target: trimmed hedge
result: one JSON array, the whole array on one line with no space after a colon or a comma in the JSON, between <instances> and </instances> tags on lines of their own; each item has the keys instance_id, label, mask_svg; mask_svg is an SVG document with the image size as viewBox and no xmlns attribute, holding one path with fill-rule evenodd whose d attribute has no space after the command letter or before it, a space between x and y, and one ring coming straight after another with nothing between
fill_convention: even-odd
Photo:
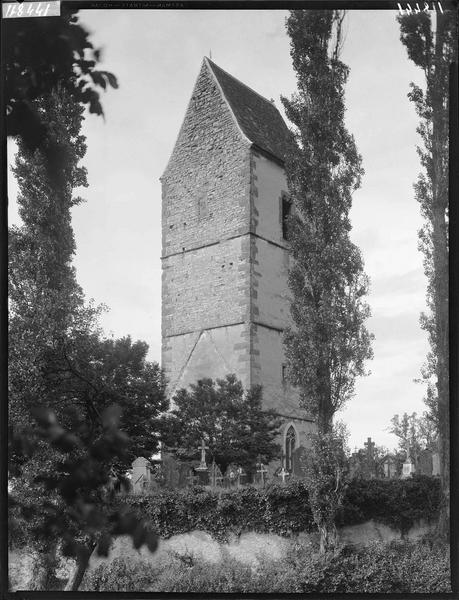
<instances>
[{"instance_id":1,"label":"trimmed hedge","mask_svg":"<svg viewBox=\"0 0 459 600\"><path fill-rule=\"evenodd\" d=\"M285 485L274 484L264 489L250 487L219 493L200 487L183 490L164 490L147 496L129 496L122 499L141 517L147 519L163 539L195 530L207 531L215 540L226 541L232 535L239 535L244 531L255 531L261 533L275 533L284 537L301 532L309 532L315 529L312 515L308 502L308 494L304 484L300 479ZM438 478L423 476L416 476L405 480L352 480L347 489L343 506L337 517L337 526L358 524L372 519L406 533L417 520L431 521L437 517L440 501L440 487Z\"/></svg>"},{"instance_id":2,"label":"trimmed hedge","mask_svg":"<svg viewBox=\"0 0 459 600\"><path fill-rule=\"evenodd\" d=\"M358 524L372 519L405 533L412 527L414 523L422 519L429 522L437 518L441 499L440 479L433 477L418 475L402 480L352 480L347 488L342 508L336 519L337 526Z\"/></svg>"}]
</instances>

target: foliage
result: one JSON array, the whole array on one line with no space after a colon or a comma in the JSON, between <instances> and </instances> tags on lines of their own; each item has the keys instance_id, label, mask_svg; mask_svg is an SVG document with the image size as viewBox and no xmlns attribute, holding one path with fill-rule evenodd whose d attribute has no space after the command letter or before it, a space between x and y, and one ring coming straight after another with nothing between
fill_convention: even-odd
<instances>
[{"instance_id":1,"label":"foliage","mask_svg":"<svg viewBox=\"0 0 459 600\"><path fill-rule=\"evenodd\" d=\"M78 431L83 440L88 443L100 433L100 416L107 407L113 404L119 405L121 412L120 428L129 438L127 450L122 460L112 461L108 468L112 467L116 473L123 474L130 468L133 460L139 456L150 457L158 448L158 431L160 414L168 408L165 379L159 365L146 360L148 345L141 341L132 342L129 336L118 339L103 339L97 331L86 335L68 337L59 352L52 355L47 367L46 375L47 383L60 407L72 407L66 413L67 422L73 431Z\"/></svg>"},{"instance_id":2,"label":"foliage","mask_svg":"<svg viewBox=\"0 0 459 600\"><path fill-rule=\"evenodd\" d=\"M147 591L159 575L158 570L154 568L150 562L127 557L115 558L107 564L100 565L85 577L82 583L81 591L107 591L120 592L127 591L136 592Z\"/></svg>"},{"instance_id":3,"label":"foliage","mask_svg":"<svg viewBox=\"0 0 459 600\"><path fill-rule=\"evenodd\" d=\"M427 543L393 542L389 544L377 542L362 548L342 547L335 553L319 555L309 543L294 543L285 557L276 560L263 557L256 567L239 562L227 553L223 553L223 559L216 563L210 563L197 556L172 557L167 565L160 566L145 562L135 562L129 559L117 559L94 570L84 583L85 590L110 591L190 592L210 593L325 593L329 592L366 593L435 593L451 591L448 549L444 547L433 547Z\"/></svg>"},{"instance_id":4,"label":"foliage","mask_svg":"<svg viewBox=\"0 0 459 600\"><path fill-rule=\"evenodd\" d=\"M64 88L74 104L88 106L89 111L98 115L103 115L99 90L118 86L116 78L112 73L95 69L101 57L101 49L95 49L89 39L89 34L78 21L77 10L62 5L60 17L34 18L19 18L3 20L2 32L5 37L4 45L5 83L5 102L7 114L7 135L17 137L31 152L40 147L48 159L44 168L52 167L52 173L57 175L66 158L61 155L61 140L50 127L45 113L40 110L40 100L44 100L59 87Z\"/></svg>"},{"instance_id":5,"label":"foliage","mask_svg":"<svg viewBox=\"0 0 459 600\"><path fill-rule=\"evenodd\" d=\"M419 455L423 449L436 450L436 433L431 420L425 413L422 417L418 417L416 413L409 415L405 412L401 418L397 413L391 420L392 427L389 431L399 438L399 449L404 453L405 457L410 456L417 464Z\"/></svg>"},{"instance_id":6,"label":"foliage","mask_svg":"<svg viewBox=\"0 0 459 600\"><path fill-rule=\"evenodd\" d=\"M399 452L389 452L387 447L375 444L369 452L366 442L363 448L355 448L350 457L350 476L353 478L361 477L366 478L380 477L381 478L385 477L384 467L382 463L383 459L389 455L395 461L397 477L401 474L403 464L405 456Z\"/></svg>"},{"instance_id":7,"label":"foliage","mask_svg":"<svg viewBox=\"0 0 459 600\"><path fill-rule=\"evenodd\" d=\"M122 459L127 447L128 437L119 430L120 408L113 406L105 410L101 416L103 430L101 435L89 445L84 444L81 439L72 432L66 431L58 422L54 414L45 408L34 410L38 426L35 430L37 440L41 440L58 451L61 460L54 463L54 471L50 472L48 464L42 464L33 480L40 501L34 505L24 502L22 496L10 495L11 520L18 515L29 522L28 539L36 540L42 538L47 541L56 539L62 542L62 552L64 556L76 557L86 564L97 541L99 555L107 556L112 536L129 533L133 538L134 547L139 548L145 543L153 553L158 545L158 537L142 519L135 516L134 512L114 502L115 490L106 467L106 461L118 456ZM26 431L12 440L28 454L32 456L39 441L35 441L30 432ZM54 494L40 498L40 485ZM128 489L128 481L124 480L124 486Z\"/></svg>"},{"instance_id":8,"label":"foliage","mask_svg":"<svg viewBox=\"0 0 459 600\"><path fill-rule=\"evenodd\" d=\"M414 187L416 199L419 203L424 224L419 233L419 248L424 256L424 270L428 281L427 292L427 306L430 313L421 315L421 326L429 335L430 351L421 373L427 384L426 400L430 417L438 429L441 478L444 498L441 525L446 536L448 531L450 493L449 472L449 439L450 435L449 412L449 340L448 307L448 233L449 121L449 65L457 60L457 11L453 10L435 11L434 24L430 12L398 16L402 40L411 61L423 70L425 78L425 90L412 83L409 98L413 102L420 121L417 131L421 137L423 145L417 148L422 170Z\"/></svg>"},{"instance_id":9,"label":"foliage","mask_svg":"<svg viewBox=\"0 0 459 600\"><path fill-rule=\"evenodd\" d=\"M369 520L373 520L399 530L404 534L418 521L423 520L431 522L437 518L441 499L440 484L439 479L422 475L415 475L403 480L396 479L386 480L377 479L363 480L354 479L349 483L343 498L343 504L337 515L336 524L340 526L358 524Z\"/></svg>"},{"instance_id":10,"label":"foliage","mask_svg":"<svg viewBox=\"0 0 459 600\"><path fill-rule=\"evenodd\" d=\"M332 432L319 435L311 435L311 450L304 456L303 465L305 477L305 485L308 491L309 504L313 515L314 521L320 532L320 551L324 553L334 547L337 542L337 533L335 523L335 516L342 503L347 483L348 467L348 460L346 452L344 434L335 426Z\"/></svg>"},{"instance_id":11,"label":"foliage","mask_svg":"<svg viewBox=\"0 0 459 600\"><path fill-rule=\"evenodd\" d=\"M293 10L287 20L287 30L291 40L291 54L297 78L297 92L290 100L282 98L287 116L294 127L294 139L286 164L289 191L293 204L291 220L290 251L294 261L289 273L289 286L292 294L291 311L294 325L284 337L291 381L299 387L304 407L316 418L320 434L331 431L333 415L353 395L355 378L364 374L364 361L372 356L370 335L364 324L370 313L364 298L368 291L368 279L363 270L363 262L360 251L350 240L349 233L351 226L349 216L353 191L359 187L363 171L354 140L344 125L344 89L349 69L339 59L343 15L341 11L321 10Z\"/></svg>"},{"instance_id":12,"label":"foliage","mask_svg":"<svg viewBox=\"0 0 459 600\"><path fill-rule=\"evenodd\" d=\"M262 391L260 386L255 386L244 393L241 382L237 380L235 375L227 375L225 379L218 380L204 379L190 386L190 390L182 389L177 392L172 401L173 410L163 417L162 438L167 448L172 449L179 459L200 459L199 447L203 438L209 449L208 454L219 465L223 473L229 464L237 463L249 471L254 470L259 455L264 463L268 463L279 454L279 446L275 441L280 423L279 419L273 411L265 411L262 407Z\"/></svg>"},{"instance_id":13,"label":"foliage","mask_svg":"<svg viewBox=\"0 0 459 600\"><path fill-rule=\"evenodd\" d=\"M245 531L253 531L261 533L272 533L286 537L304 531L312 533L316 528L309 502L308 488L303 480L294 480L287 485L273 484L263 489L250 487L218 493L208 489L197 487L186 490L162 490L151 495L131 495L120 500L152 525L152 527L163 538L196 530L206 531L217 540L224 541ZM414 476L405 480L355 480L349 483L344 493L342 505L336 516L336 525L341 526L362 523L371 519L405 532L419 520L434 521L438 514L439 500L439 479L425 476Z\"/></svg>"},{"instance_id":14,"label":"foliage","mask_svg":"<svg viewBox=\"0 0 459 600\"><path fill-rule=\"evenodd\" d=\"M94 497L85 499L89 507L102 511L108 501L103 489L108 479L123 475L134 457L143 454L149 455L157 449L157 417L167 408L164 379L159 366L146 362L147 345L141 342L132 343L130 339L103 340L97 324L99 309L85 305L82 290L77 284L72 260L75 249L70 210L82 200L73 196L74 188L86 184L86 170L78 164L86 151L85 141L80 132L84 109L73 101L64 87L60 86L48 95L33 102L36 110L46 117L49 131L59 139L62 155L59 177L51 177L46 167L48 156L42 146L32 151L19 139L15 170L19 190L18 203L23 225L9 230L9 434L9 472L15 510L16 525L11 528L16 543L27 543L39 548L46 564L51 565L58 540L73 535L74 549L84 561L94 546L95 530L75 507L70 508L57 480L64 484L70 468L94 485ZM120 426L129 436L122 453L120 447L110 456L110 444L104 437L104 413L114 403L125 409ZM64 438L68 445L49 444L41 431L31 428L37 407L52 411L55 421L73 434ZM102 448L96 461L90 450L99 444ZM58 477L52 485L44 485L49 477ZM74 435L79 440L78 447L73 446ZM37 576L36 586L44 587Z\"/></svg>"},{"instance_id":15,"label":"foliage","mask_svg":"<svg viewBox=\"0 0 459 600\"><path fill-rule=\"evenodd\" d=\"M136 510L138 515L146 518L164 539L180 533L185 533L197 529L209 532L215 539L226 540L233 535L239 535L242 531L251 530L261 532L272 532L286 536L293 532L308 531L313 527L312 517L307 502L307 493L302 482L293 482L288 485L273 485L261 490L251 487L241 488L237 490L223 492L219 494L198 486L185 490L164 490L148 496L129 496L122 500L129 506Z\"/></svg>"}]
</instances>

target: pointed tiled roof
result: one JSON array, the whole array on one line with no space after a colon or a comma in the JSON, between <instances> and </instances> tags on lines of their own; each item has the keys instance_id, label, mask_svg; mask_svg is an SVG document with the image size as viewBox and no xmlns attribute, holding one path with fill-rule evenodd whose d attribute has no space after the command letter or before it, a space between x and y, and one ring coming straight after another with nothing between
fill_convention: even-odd
<instances>
[{"instance_id":1,"label":"pointed tiled roof","mask_svg":"<svg viewBox=\"0 0 459 600\"><path fill-rule=\"evenodd\" d=\"M285 122L274 104L247 86L206 58L207 63L212 71L231 109L240 128L247 138L256 146L283 162L285 158L286 148L289 132Z\"/></svg>"}]
</instances>

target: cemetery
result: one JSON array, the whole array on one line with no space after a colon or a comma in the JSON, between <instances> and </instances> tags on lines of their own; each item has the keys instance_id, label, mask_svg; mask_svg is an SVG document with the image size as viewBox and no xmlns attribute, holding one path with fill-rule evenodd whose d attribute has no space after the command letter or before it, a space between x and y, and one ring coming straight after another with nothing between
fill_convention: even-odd
<instances>
[{"instance_id":1,"label":"cemetery","mask_svg":"<svg viewBox=\"0 0 459 600\"><path fill-rule=\"evenodd\" d=\"M333 591L333 579L328 580L327 586L314 581L299 583L305 576L305 565L318 560L314 549L317 543L317 530L308 503L308 493L303 481L295 478L275 483L259 480L248 484L230 475L221 481L209 479L204 485L195 480L179 488L157 486L151 479L148 485L119 499L151 524L160 537L159 549L155 555L133 549L130 540L124 537L115 540L108 559L99 558L94 553L81 589L124 590L118 573L131 570L152 591L223 591L221 579L234 578L226 591L236 591L245 583L245 591ZM369 560L364 548L370 549L374 569L376 560L384 560L387 568L386 578L391 577L401 563L412 572L409 591L444 588L437 575L430 580L428 564L432 556L419 541L433 539L441 496L438 478L425 475L412 475L404 478L374 479L353 478L350 482L336 521L340 537L340 550L336 556L315 564L315 569L329 568L330 559L338 571L346 548L354 548L353 554ZM347 577L349 589L357 584L359 569L353 565L351 571L341 573L341 586ZM447 555L435 553L441 580L448 572ZM381 584L368 577L365 583L366 591L379 591ZM394 576L393 591L407 590L407 583L397 583L399 575ZM292 578L267 576L268 569L276 573L282 568ZM195 575L185 584L183 580L191 568ZM170 579L166 581L163 574L169 570ZM172 474L169 480L177 480L179 476ZM294 588L295 580L300 587Z\"/></svg>"},{"instance_id":2,"label":"cemetery","mask_svg":"<svg viewBox=\"0 0 459 600\"><path fill-rule=\"evenodd\" d=\"M167 565L174 570L174 585L179 586L187 561L198 569L215 571L215 581L203 576L203 589L196 588L188 581L189 591L207 591L206 586L213 586L226 568L246 573L250 592L256 570L276 568L292 559L292 553L309 552L308 561L313 559L317 533L312 513L308 506L308 492L303 480L283 468L269 480L262 462L257 464L257 470L251 480L235 465L231 465L223 476L215 462L207 464L204 443L201 448L201 458L191 470L170 457L160 465L153 465L144 459L136 459L133 464L133 488L119 499L151 524L161 539L157 555L132 550L129 540L122 537L115 540L108 559L92 557L82 589L108 589L104 581L128 566L136 571L140 570L151 590L161 590L154 585L167 585L158 574ZM431 474L414 474L407 475L401 473L396 477L363 477L361 472L351 477L336 521L342 548L372 548L374 561L381 551L381 543L397 554L402 545L411 555L421 539L430 539L434 535L441 497L439 479ZM439 557L441 568L447 569L446 554ZM439 586L438 581L427 583L424 578L422 586ZM379 590L368 581L368 591ZM286 587L278 590L285 591L291 584L280 578ZM311 582L311 591L319 590ZM331 586L322 591L334 591ZM416 569L421 570L422 560ZM162 466L162 476L157 473Z\"/></svg>"}]
</instances>

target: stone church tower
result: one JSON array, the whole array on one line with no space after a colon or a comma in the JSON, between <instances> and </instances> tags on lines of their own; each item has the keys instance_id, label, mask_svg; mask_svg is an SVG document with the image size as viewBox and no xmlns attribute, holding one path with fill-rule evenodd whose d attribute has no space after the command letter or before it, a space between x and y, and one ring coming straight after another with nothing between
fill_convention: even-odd
<instances>
[{"instance_id":1,"label":"stone church tower","mask_svg":"<svg viewBox=\"0 0 459 600\"><path fill-rule=\"evenodd\" d=\"M246 388L254 384L263 384L263 403L283 417L282 440L287 468L291 470L293 449L306 445L306 434L315 426L299 407L297 394L286 381L282 336L289 319L287 276L289 261L286 220L290 207L283 164L288 130L279 112L272 103L205 58L193 91L174 149L162 178L162 364L169 382L169 394L204 377L221 378L230 373L236 374Z\"/></svg>"}]
</instances>

